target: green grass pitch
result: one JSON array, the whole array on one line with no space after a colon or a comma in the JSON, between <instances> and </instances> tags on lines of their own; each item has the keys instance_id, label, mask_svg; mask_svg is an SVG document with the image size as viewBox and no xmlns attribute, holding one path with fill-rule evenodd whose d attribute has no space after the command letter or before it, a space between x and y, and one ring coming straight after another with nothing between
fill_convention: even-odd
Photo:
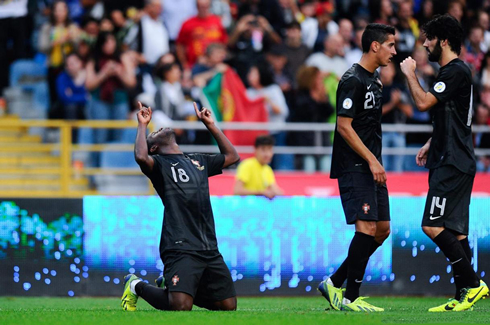
<instances>
[{"instance_id":1,"label":"green grass pitch","mask_svg":"<svg viewBox=\"0 0 490 325\"><path fill-rule=\"evenodd\" d=\"M119 298L54 298L42 297L34 298L0 297L0 324L47 324L51 325L94 324L176 324L180 325L189 324L223 325L228 324L257 324L261 325L280 324L354 324L358 325L371 324L470 324L475 323L490 324L490 299L482 300L475 305L474 310L465 312L427 313L427 308L443 303L445 298L395 297L374 297L368 300L377 306L384 307L386 311L378 314L352 313L325 310L327 303L322 297L247 297L239 298L237 312L212 312L197 308L190 312L164 312L155 310L141 299L138 303L138 312L124 312L119 305Z\"/></svg>"}]
</instances>

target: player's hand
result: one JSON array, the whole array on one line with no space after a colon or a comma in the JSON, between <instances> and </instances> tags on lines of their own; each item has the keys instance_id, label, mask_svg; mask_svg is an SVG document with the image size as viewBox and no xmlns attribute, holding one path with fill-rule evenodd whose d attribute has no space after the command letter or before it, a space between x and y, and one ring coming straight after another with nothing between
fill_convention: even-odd
<instances>
[{"instance_id":1,"label":"player's hand","mask_svg":"<svg viewBox=\"0 0 490 325\"><path fill-rule=\"evenodd\" d=\"M409 57L403 60L400 64L401 72L407 76L410 75L414 73L416 68L416 61L409 56Z\"/></svg>"},{"instance_id":2,"label":"player's hand","mask_svg":"<svg viewBox=\"0 0 490 325\"><path fill-rule=\"evenodd\" d=\"M386 178L386 173L383 166L376 160L375 159L375 163L369 164L370 169L373 175L374 181L379 185L385 185L387 177Z\"/></svg>"},{"instance_id":3,"label":"player's hand","mask_svg":"<svg viewBox=\"0 0 490 325\"><path fill-rule=\"evenodd\" d=\"M214 123L214 121L211 115L211 111L203 106L201 110L198 109L197 104L198 103L194 102L194 108L197 116L199 120L201 120L205 125L209 125Z\"/></svg>"},{"instance_id":4,"label":"player's hand","mask_svg":"<svg viewBox=\"0 0 490 325\"><path fill-rule=\"evenodd\" d=\"M151 108L149 107L144 107L141 102L138 102L139 106L139 110L137 114L138 123L144 125L148 125L151 120L152 112Z\"/></svg>"},{"instance_id":5,"label":"player's hand","mask_svg":"<svg viewBox=\"0 0 490 325\"><path fill-rule=\"evenodd\" d=\"M416 156L416 162L418 166L423 167L426 165L429 148L430 147L426 144L419 150Z\"/></svg>"}]
</instances>

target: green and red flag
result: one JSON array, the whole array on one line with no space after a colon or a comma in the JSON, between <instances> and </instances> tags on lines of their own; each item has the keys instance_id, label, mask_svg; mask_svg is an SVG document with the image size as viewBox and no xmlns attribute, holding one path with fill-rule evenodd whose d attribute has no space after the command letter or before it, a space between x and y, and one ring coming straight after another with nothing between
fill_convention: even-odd
<instances>
[{"instance_id":1,"label":"green and red flag","mask_svg":"<svg viewBox=\"0 0 490 325\"><path fill-rule=\"evenodd\" d=\"M218 73L203 90L203 105L211 109L217 121L230 122L268 122L268 114L265 106L265 102L264 98L259 98L251 101L247 96L245 87L239 77L233 69L228 68L225 73ZM234 145L253 145L257 136L269 133L264 130L255 130L251 131L245 130L225 130L224 133Z\"/></svg>"}]
</instances>

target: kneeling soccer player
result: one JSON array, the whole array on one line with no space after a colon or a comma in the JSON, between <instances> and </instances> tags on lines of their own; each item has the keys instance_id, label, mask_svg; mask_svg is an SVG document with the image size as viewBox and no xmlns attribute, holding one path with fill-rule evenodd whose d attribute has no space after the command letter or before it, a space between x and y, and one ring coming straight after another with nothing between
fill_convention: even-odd
<instances>
[{"instance_id":1,"label":"kneeling soccer player","mask_svg":"<svg viewBox=\"0 0 490 325\"><path fill-rule=\"evenodd\" d=\"M124 283L125 287L121 302L122 309L130 311L135 311L138 297L142 298L155 308L162 310L191 310L194 305L211 310L236 310L237 303L234 285L229 271L218 249L208 183L208 177L222 173L222 169L237 162L239 157L234 147L214 123L210 110L203 108L199 111L195 103L196 116L201 120L216 140L221 153L213 155L197 154L183 154L175 140L175 133L171 128L161 129L146 136L147 126L151 119L151 109L140 105L138 116L138 130L135 145L135 158L142 171L151 181L164 205L164 218L160 246L160 254L165 267L163 276L156 280L158 287L147 284L133 274L126 275Z\"/></svg>"}]
</instances>

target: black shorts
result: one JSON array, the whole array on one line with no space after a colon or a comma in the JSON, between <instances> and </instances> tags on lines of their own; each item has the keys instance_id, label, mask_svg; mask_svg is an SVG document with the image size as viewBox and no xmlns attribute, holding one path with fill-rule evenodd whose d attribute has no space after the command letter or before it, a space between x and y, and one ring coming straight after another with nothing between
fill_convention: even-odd
<instances>
[{"instance_id":1,"label":"black shorts","mask_svg":"<svg viewBox=\"0 0 490 325\"><path fill-rule=\"evenodd\" d=\"M443 227L464 235L468 235L469 223L469 208L474 178L474 176L462 172L452 165L446 165L435 169L431 169L429 173L429 188L422 222L422 226L435 227Z\"/></svg>"},{"instance_id":2,"label":"black shorts","mask_svg":"<svg viewBox=\"0 0 490 325\"><path fill-rule=\"evenodd\" d=\"M221 301L236 296L236 293L229 269L225 263L221 254L217 251L194 252L192 251L167 251L162 258L164 265L164 275L166 288L171 292L183 292L191 295L194 299L194 304L198 306L203 306L205 302L212 302Z\"/></svg>"},{"instance_id":3,"label":"black shorts","mask_svg":"<svg viewBox=\"0 0 490 325\"><path fill-rule=\"evenodd\" d=\"M338 178L339 189L343 208L347 224L355 224L356 220L371 221L390 221L390 216L388 192L386 185L379 186L375 182L372 174L362 173L346 173Z\"/></svg>"}]
</instances>

